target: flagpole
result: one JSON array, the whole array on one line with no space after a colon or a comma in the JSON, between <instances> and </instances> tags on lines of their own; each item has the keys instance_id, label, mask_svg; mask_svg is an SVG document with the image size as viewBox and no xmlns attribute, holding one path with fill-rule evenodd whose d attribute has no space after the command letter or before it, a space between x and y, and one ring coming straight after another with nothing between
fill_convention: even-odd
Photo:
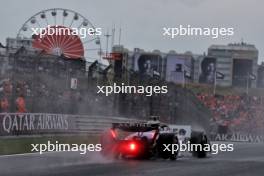
<instances>
[{"instance_id":1,"label":"flagpole","mask_svg":"<svg viewBox=\"0 0 264 176\"><path fill-rule=\"evenodd\" d=\"M183 69L182 76L183 74L182 79L182 86L184 89L185 85L185 73Z\"/></svg>"},{"instance_id":2,"label":"flagpole","mask_svg":"<svg viewBox=\"0 0 264 176\"><path fill-rule=\"evenodd\" d=\"M247 73L247 77L246 88L246 93L248 97L249 89L249 73Z\"/></svg>"},{"instance_id":3,"label":"flagpole","mask_svg":"<svg viewBox=\"0 0 264 176\"><path fill-rule=\"evenodd\" d=\"M186 81L186 76L185 78L187 71L187 70L184 64L183 69L183 86L185 89Z\"/></svg>"},{"instance_id":4,"label":"flagpole","mask_svg":"<svg viewBox=\"0 0 264 176\"><path fill-rule=\"evenodd\" d=\"M215 97L216 91L216 69L215 71L214 80L214 85L213 94Z\"/></svg>"}]
</instances>

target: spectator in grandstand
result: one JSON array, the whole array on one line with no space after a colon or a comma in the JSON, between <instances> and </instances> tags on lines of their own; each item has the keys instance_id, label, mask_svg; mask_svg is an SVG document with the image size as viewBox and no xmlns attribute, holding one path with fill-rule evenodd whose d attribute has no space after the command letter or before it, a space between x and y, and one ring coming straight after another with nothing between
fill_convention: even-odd
<instances>
[{"instance_id":1,"label":"spectator in grandstand","mask_svg":"<svg viewBox=\"0 0 264 176\"><path fill-rule=\"evenodd\" d=\"M262 115L264 112L263 104L262 103L261 98L255 97L249 97L232 95L224 96L215 96L207 94L199 94L197 97L202 101L204 105L212 111L213 117L212 121L213 121L218 125L219 129L224 129L221 127L231 128L231 131L259 133L263 132L264 119ZM224 130L220 130L221 132Z\"/></svg>"},{"instance_id":2,"label":"spectator in grandstand","mask_svg":"<svg viewBox=\"0 0 264 176\"><path fill-rule=\"evenodd\" d=\"M9 112L9 103L7 98L5 97L3 97L0 102L1 108L1 112Z\"/></svg>"},{"instance_id":3,"label":"spectator in grandstand","mask_svg":"<svg viewBox=\"0 0 264 176\"><path fill-rule=\"evenodd\" d=\"M12 85L9 79L8 79L4 81L3 86L3 93L6 95L10 95L12 92Z\"/></svg>"},{"instance_id":4,"label":"spectator in grandstand","mask_svg":"<svg viewBox=\"0 0 264 176\"><path fill-rule=\"evenodd\" d=\"M20 95L16 100L16 108L18 113L26 113L26 105L25 100L23 95Z\"/></svg>"}]
</instances>

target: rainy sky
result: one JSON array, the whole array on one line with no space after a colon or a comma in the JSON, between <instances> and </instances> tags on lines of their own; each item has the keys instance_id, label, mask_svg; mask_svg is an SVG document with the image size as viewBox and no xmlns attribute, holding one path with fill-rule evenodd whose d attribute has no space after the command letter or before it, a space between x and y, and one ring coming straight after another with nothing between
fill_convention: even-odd
<instances>
[{"instance_id":1,"label":"rainy sky","mask_svg":"<svg viewBox=\"0 0 264 176\"><path fill-rule=\"evenodd\" d=\"M243 41L255 45L259 51L259 63L264 60L264 19L263 21L264 13L263 9L264 5L264 1L260 0L23 0L2 0L0 7L0 19L1 25L0 42L4 44L7 37L15 37L19 29L26 20L36 13L43 10L56 7L71 9L80 13L92 22L95 27L102 27L104 34L108 29L110 32L114 25L116 27L115 43L118 43L119 28L121 27L122 31L121 38L121 42L127 49L140 48L150 51L157 49L164 52L168 52L170 50L174 50L179 53L187 51L191 51L196 54L202 54L207 51L208 47L213 44L225 44ZM181 25L185 26L190 25L194 27L230 27L234 28L234 35L227 37L219 37L217 40L210 37L192 37L178 37L171 39L163 36L163 27L177 27ZM103 48L105 48L106 38L101 36Z\"/></svg>"}]
</instances>

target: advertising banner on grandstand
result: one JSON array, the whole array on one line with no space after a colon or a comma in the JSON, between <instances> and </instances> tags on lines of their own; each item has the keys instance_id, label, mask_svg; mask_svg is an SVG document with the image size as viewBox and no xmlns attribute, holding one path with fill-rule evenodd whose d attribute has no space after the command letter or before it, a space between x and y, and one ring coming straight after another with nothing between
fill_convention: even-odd
<instances>
[{"instance_id":1,"label":"advertising banner on grandstand","mask_svg":"<svg viewBox=\"0 0 264 176\"><path fill-rule=\"evenodd\" d=\"M155 76L159 76L161 75L162 67L162 57L158 54L151 54L153 53L147 54L143 53L139 53L134 55L134 70L140 74L142 76L151 76L151 77Z\"/></svg>"},{"instance_id":2,"label":"advertising banner on grandstand","mask_svg":"<svg viewBox=\"0 0 264 176\"><path fill-rule=\"evenodd\" d=\"M264 143L264 136L259 135L247 134L234 133L232 134L216 134L212 136L212 139L215 141L227 141L231 142L229 141L236 142L243 142L260 143Z\"/></svg>"},{"instance_id":3,"label":"advertising banner on grandstand","mask_svg":"<svg viewBox=\"0 0 264 176\"><path fill-rule=\"evenodd\" d=\"M74 118L70 118L66 115L56 114L49 114L29 113L1 113L0 116L0 136L17 135L36 134L49 133L53 133L66 132L71 129L75 129L74 122Z\"/></svg>"},{"instance_id":4,"label":"advertising banner on grandstand","mask_svg":"<svg viewBox=\"0 0 264 176\"><path fill-rule=\"evenodd\" d=\"M190 58L184 55L169 55L167 56L166 69L166 80L170 82L178 83L182 83L185 81L185 77L190 78L191 78L191 63L192 63Z\"/></svg>"},{"instance_id":5,"label":"advertising banner on grandstand","mask_svg":"<svg viewBox=\"0 0 264 176\"><path fill-rule=\"evenodd\" d=\"M176 134L184 137L185 138L190 138L191 136L191 126L187 125L169 125L169 128L174 132L172 133L176 133Z\"/></svg>"},{"instance_id":6,"label":"advertising banner on grandstand","mask_svg":"<svg viewBox=\"0 0 264 176\"><path fill-rule=\"evenodd\" d=\"M97 134L101 134L102 131L110 127L112 122L124 122L128 123L138 121L136 122L141 122L138 120L130 119L118 117L100 116L88 115L81 115L59 114L35 113L0 113L0 136L5 136L7 137L24 135L22 136L41 135L48 135L61 134L66 135L71 134L69 135L75 134L73 135L82 134L86 135Z\"/></svg>"},{"instance_id":7,"label":"advertising banner on grandstand","mask_svg":"<svg viewBox=\"0 0 264 176\"><path fill-rule=\"evenodd\" d=\"M201 65L201 71L199 77L199 83L206 84L214 84L215 80L216 66L216 58L208 57L206 57L202 60Z\"/></svg>"}]
</instances>

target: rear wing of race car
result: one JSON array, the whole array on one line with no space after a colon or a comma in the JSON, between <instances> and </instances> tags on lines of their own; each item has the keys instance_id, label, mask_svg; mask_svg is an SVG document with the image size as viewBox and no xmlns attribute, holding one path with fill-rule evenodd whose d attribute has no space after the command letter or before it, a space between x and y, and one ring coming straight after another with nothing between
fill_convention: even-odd
<instances>
[{"instance_id":1,"label":"rear wing of race car","mask_svg":"<svg viewBox=\"0 0 264 176\"><path fill-rule=\"evenodd\" d=\"M158 130L160 125L158 124L141 123L112 123L112 129L118 129L129 132L146 132L154 130Z\"/></svg>"}]
</instances>

